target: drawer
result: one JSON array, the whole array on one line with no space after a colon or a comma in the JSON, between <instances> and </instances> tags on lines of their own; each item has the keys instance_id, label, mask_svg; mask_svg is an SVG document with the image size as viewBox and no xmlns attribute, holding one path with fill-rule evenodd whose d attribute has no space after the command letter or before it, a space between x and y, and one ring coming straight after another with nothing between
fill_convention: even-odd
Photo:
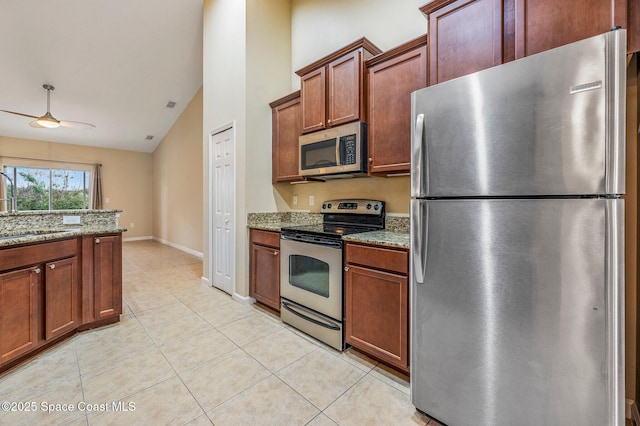
<instances>
[{"instance_id":1,"label":"drawer","mask_svg":"<svg viewBox=\"0 0 640 426\"><path fill-rule=\"evenodd\" d=\"M278 248L280 247L280 233L278 232L266 231L254 229L250 229L250 239L252 244L258 244Z\"/></svg>"},{"instance_id":2,"label":"drawer","mask_svg":"<svg viewBox=\"0 0 640 426\"><path fill-rule=\"evenodd\" d=\"M44 242L22 247L4 249L0 250L0 270L8 270L64 258L73 256L77 254L78 243L76 238L52 242Z\"/></svg>"},{"instance_id":3,"label":"drawer","mask_svg":"<svg viewBox=\"0 0 640 426\"><path fill-rule=\"evenodd\" d=\"M356 244L346 244L345 262L348 264L354 264L372 267L371 268L397 272L401 274L408 275L408 251L400 250Z\"/></svg>"}]
</instances>

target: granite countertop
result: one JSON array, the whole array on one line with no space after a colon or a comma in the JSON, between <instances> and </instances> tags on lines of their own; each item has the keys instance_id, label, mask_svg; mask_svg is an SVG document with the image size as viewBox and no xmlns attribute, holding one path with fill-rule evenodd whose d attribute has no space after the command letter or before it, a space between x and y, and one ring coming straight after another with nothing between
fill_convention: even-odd
<instances>
[{"instance_id":1,"label":"granite countertop","mask_svg":"<svg viewBox=\"0 0 640 426\"><path fill-rule=\"evenodd\" d=\"M406 249L410 249L409 218L387 217L387 227L385 230L351 234L343 237L344 241L379 245ZM247 227L254 229L279 232L284 227L302 225L317 222L322 220L322 216L317 214L308 219L304 214L290 215L287 213L257 213L255 214L249 214Z\"/></svg>"},{"instance_id":2,"label":"granite countertop","mask_svg":"<svg viewBox=\"0 0 640 426\"><path fill-rule=\"evenodd\" d=\"M410 249L410 233L396 232L388 230L382 230L380 231L374 231L361 233L351 234L343 237L343 240L349 242L365 243L406 249Z\"/></svg>"},{"instance_id":3,"label":"granite countertop","mask_svg":"<svg viewBox=\"0 0 640 426\"><path fill-rule=\"evenodd\" d=\"M23 231L21 235L9 234L0 234L0 247L5 247L15 245L77 237L79 236L104 234L125 232L127 228L107 225L87 225L89 226L71 227L63 227L56 229L34 229Z\"/></svg>"}]
</instances>

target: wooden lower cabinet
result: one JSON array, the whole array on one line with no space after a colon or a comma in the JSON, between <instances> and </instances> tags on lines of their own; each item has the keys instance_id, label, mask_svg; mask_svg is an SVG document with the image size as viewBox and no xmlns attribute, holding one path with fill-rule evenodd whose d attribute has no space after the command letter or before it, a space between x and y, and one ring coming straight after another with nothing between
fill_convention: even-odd
<instances>
[{"instance_id":1,"label":"wooden lower cabinet","mask_svg":"<svg viewBox=\"0 0 640 426\"><path fill-rule=\"evenodd\" d=\"M119 316L122 312L122 240L121 235L95 235L83 237L82 245L83 261L83 309L82 316L84 324Z\"/></svg>"},{"instance_id":2,"label":"wooden lower cabinet","mask_svg":"<svg viewBox=\"0 0 640 426\"><path fill-rule=\"evenodd\" d=\"M0 249L0 359L0 373L30 356L30 352L35 352L79 330L117 322L122 311L122 256L121 233L102 236L89 236L36 243Z\"/></svg>"},{"instance_id":3,"label":"wooden lower cabinet","mask_svg":"<svg viewBox=\"0 0 640 426\"><path fill-rule=\"evenodd\" d=\"M40 267L31 267L0 274L0 364L10 360L38 346L38 324L40 319L38 309L38 295L41 272Z\"/></svg>"},{"instance_id":4,"label":"wooden lower cabinet","mask_svg":"<svg viewBox=\"0 0 640 426\"><path fill-rule=\"evenodd\" d=\"M280 252L279 248L280 236L280 232L275 232L252 229L250 231L250 296L259 302L279 312L280 310Z\"/></svg>"},{"instance_id":5,"label":"wooden lower cabinet","mask_svg":"<svg viewBox=\"0 0 640 426\"><path fill-rule=\"evenodd\" d=\"M345 341L354 347L406 373L409 373L409 320L408 251L353 244L347 244L345 251L346 264L345 269Z\"/></svg>"},{"instance_id":6,"label":"wooden lower cabinet","mask_svg":"<svg viewBox=\"0 0 640 426\"><path fill-rule=\"evenodd\" d=\"M78 259L75 255L74 257L47 263L44 266L44 272L45 276L44 285L45 339L48 340L64 334L77 328L80 324L81 319L80 312L80 294L78 270Z\"/></svg>"}]
</instances>

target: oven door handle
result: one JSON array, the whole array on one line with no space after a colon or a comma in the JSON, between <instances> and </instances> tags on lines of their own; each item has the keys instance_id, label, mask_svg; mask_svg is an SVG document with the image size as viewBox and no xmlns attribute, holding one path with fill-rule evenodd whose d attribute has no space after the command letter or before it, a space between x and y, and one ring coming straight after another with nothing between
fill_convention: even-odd
<instances>
[{"instance_id":1,"label":"oven door handle","mask_svg":"<svg viewBox=\"0 0 640 426\"><path fill-rule=\"evenodd\" d=\"M340 327L334 324L330 324L319 321L313 318L311 318L295 310L292 305L282 300L282 306L290 312L299 317L315 324L322 327L333 330L339 331Z\"/></svg>"}]
</instances>

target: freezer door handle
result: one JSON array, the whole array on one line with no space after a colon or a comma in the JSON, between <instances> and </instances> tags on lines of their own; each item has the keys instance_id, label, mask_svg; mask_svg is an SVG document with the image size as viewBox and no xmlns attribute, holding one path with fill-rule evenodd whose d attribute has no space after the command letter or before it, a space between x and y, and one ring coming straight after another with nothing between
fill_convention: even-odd
<instances>
[{"instance_id":1,"label":"freezer door handle","mask_svg":"<svg viewBox=\"0 0 640 426\"><path fill-rule=\"evenodd\" d=\"M425 279L427 255L428 225L428 206L426 202L414 201L414 207L412 211L413 216L412 221L412 240L411 245L413 256L413 267L415 279L417 284L423 284Z\"/></svg>"},{"instance_id":2,"label":"freezer door handle","mask_svg":"<svg viewBox=\"0 0 640 426\"><path fill-rule=\"evenodd\" d=\"M412 194L415 196L422 196L426 190L427 184L423 185L423 180L427 180L427 172L425 163L427 144L423 144L424 126L424 114L418 114L416 118L413 139L412 162L412 173L411 178Z\"/></svg>"}]
</instances>

